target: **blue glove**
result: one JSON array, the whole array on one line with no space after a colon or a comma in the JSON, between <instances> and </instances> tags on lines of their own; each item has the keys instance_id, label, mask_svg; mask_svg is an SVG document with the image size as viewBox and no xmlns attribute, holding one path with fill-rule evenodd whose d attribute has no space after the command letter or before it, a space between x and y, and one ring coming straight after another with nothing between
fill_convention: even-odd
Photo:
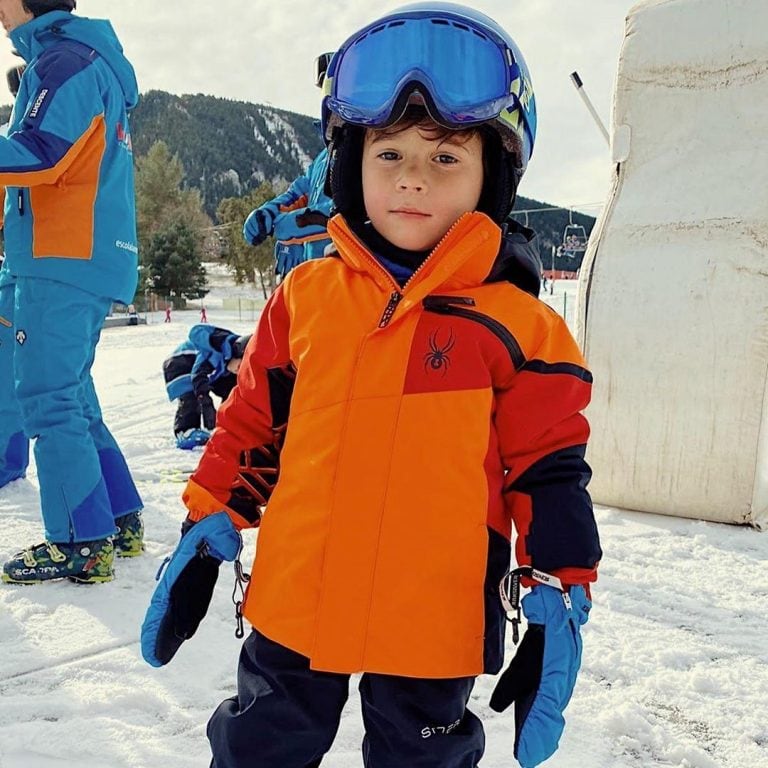
<instances>
[{"instance_id":1,"label":"blue glove","mask_svg":"<svg viewBox=\"0 0 768 768\"><path fill-rule=\"evenodd\" d=\"M551 586L538 585L522 599L523 612L528 621L528 627L516 655L501 677L492 694L490 707L499 713L514 702L516 734L513 754L523 768L533 768L549 758L556 750L565 725L563 712L571 697L581 663L582 647L580 628L587 620L591 605L582 586L571 586L568 595Z\"/></svg>"},{"instance_id":2,"label":"blue glove","mask_svg":"<svg viewBox=\"0 0 768 768\"><path fill-rule=\"evenodd\" d=\"M307 208L302 208L279 213L274 220L273 233L275 238L282 241L295 240L305 241L322 236L327 236L326 230L328 218L323 212Z\"/></svg>"},{"instance_id":3,"label":"blue glove","mask_svg":"<svg viewBox=\"0 0 768 768\"><path fill-rule=\"evenodd\" d=\"M275 220L273 234L277 242L275 248L276 273L283 279L295 266L309 259L309 251L308 244L316 242L321 242L323 246L329 242L326 229L328 218L323 212L307 208L302 208L279 214Z\"/></svg>"},{"instance_id":4,"label":"blue glove","mask_svg":"<svg viewBox=\"0 0 768 768\"><path fill-rule=\"evenodd\" d=\"M268 206L263 206L252 211L246 219L243 228L243 234L245 241L252 245L256 246L263 242L272 232L276 215L273 209Z\"/></svg>"},{"instance_id":5,"label":"blue glove","mask_svg":"<svg viewBox=\"0 0 768 768\"><path fill-rule=\"evenodd\" d=\"M154 592L141 629L141 646L143 658L152 666L159 667L169 663L185 639L193 636L209 606L221 562L235 560L241 547L241 538L226 512L219 512L196 523L186 521L182 529L182 538L170 559Z\"/></svg>"},{"instance_id":6,"label":"blue glove","mask_svg":"<svg viewBox=\"0 0 768 768\"><path fill-rule=\"evenodd\" d=\"M274 255L275 261L275 272L283 279L296 266L306 260L304 245L300 243L288 243L277 241L275 247Z\"/></svg>"}]
</instances>

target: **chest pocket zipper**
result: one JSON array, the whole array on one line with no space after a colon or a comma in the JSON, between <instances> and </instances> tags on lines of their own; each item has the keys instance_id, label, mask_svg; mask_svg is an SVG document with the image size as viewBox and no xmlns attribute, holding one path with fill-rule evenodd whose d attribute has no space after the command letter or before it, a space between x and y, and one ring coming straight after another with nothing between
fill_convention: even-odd
<instances>
[{"instance_id":1,"label":"chest pocket zipper","mask_svg":"<svg viewBox=\"0 0 768 768\"><path fill-rule=\"evenodd\" d=\"M516 372L527 362L519 344L513 335L504 325L494 318L473 309L467 308L475 306L475 301L473 297L427 296L422 303L425 311L445 315L463 318L480 324L496 336L508 351Z\"/></svg>"}]
</instances>

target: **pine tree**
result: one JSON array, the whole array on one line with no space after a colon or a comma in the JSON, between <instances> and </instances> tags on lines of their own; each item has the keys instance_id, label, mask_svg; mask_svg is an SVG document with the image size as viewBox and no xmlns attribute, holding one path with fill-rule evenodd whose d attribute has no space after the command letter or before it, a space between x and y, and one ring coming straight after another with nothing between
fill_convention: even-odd
<instances>
[{"instance_id":1,"label":"pine tree","mask_svg":"<svg viewBox=\"0 0 768 768\"><path fill-rule=\"evenodd\" d=\"M165 142L157 141L152 146L146 156L137 159L136 190L137 224L142 278L146 288L152 260L150 253L152 240L157 234L175 232L177 224L184 224L182 230L186 230L194 242L194 252L199 254L203 246L206 231L210 226L210 220L203 210L199 190L184 188L185 171L178 157L172 156Z\"/></svg>"},{"instance_id":2,"label":"pine tree","mask_svg":"<svg viewBox=\"0 0 768 768\"><path fill-rule=\"evenodd\" d=\"M186 298L200 298L208 292L206 288L206 274L203 266L198 236L185 221L177 220L158 231L151 238L144 253L148 283L154 292L164 296L174 296Z\"/></svg>"}]
</instances>

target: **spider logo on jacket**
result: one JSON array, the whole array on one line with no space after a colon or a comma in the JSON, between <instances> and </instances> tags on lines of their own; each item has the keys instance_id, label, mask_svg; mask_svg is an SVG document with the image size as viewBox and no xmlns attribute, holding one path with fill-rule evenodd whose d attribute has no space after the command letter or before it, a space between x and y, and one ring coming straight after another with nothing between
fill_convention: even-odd
<instances>
[{"instance_id":1,"label":"spider logo on jacket","mask_svg":"<svg viewBox=\"0 0 768 768\"><path fill-rule=\"evenodd\" d=\"M447 374L451 361L448 353L454 348L456 340L451 328L449 331L449 336L444 346L440 345L438 337L440 329L436 329L429 337L429 345L430 351L424 354L424 364L425 372L429 372L429 369L436 371L441 371L443 376Z\"/></svg>"}]
</instances>

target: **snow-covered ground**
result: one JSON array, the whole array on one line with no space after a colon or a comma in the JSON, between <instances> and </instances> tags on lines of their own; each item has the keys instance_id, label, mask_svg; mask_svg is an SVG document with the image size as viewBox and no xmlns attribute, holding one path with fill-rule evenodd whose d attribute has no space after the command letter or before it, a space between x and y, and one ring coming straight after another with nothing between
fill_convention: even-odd
<instances>
[{"instance_id":1,"label":"snow-covered ground","mask_svg":"<svg viewBox=\"0 0 768 768\"><path fill-rule=\"evenodd\" d=\"M184 510L179 499L182 478L195 465L196 455L175 449L170 431L175 407L166 400L160 363L199 318L199 311L176 312L168 325L157 312L146 325L105 330L93 369L106 420L123 448L145 501L147 551L143 557L118 563L116 581L91 588L62 582L34 587L0 586L0 768L188 768L210 764L204 725L217 703L234 692L238 648L230 596L234 580L229 566L223 567L213 604L197 635L185 644L168 668L153 670L140 658L138 634L159 564L176 543ZM597 509L604 554L591 620L584 630L584 662L560 750L546 765L555 768L768 768L768 535L745 529L609 509ZM0 558L41 539L35 473L0 491ZM487 724L487 749L482 768L512 768L513 713L496 714L486 706L495 680L481 677L473 695L473 708ZM360 767L361 717L353 689L336 743L323 764L329 768ZM220 292L216 289L206 301L210 321L241 333L253 330L252 318L221 310ZM565 300L571 318L577 284L560 281L547 299L560 313ZM250 562L256 534L248 533L245 563ZM450 594L442 596L450 611Z\"/></svg>"}]
</instances>

